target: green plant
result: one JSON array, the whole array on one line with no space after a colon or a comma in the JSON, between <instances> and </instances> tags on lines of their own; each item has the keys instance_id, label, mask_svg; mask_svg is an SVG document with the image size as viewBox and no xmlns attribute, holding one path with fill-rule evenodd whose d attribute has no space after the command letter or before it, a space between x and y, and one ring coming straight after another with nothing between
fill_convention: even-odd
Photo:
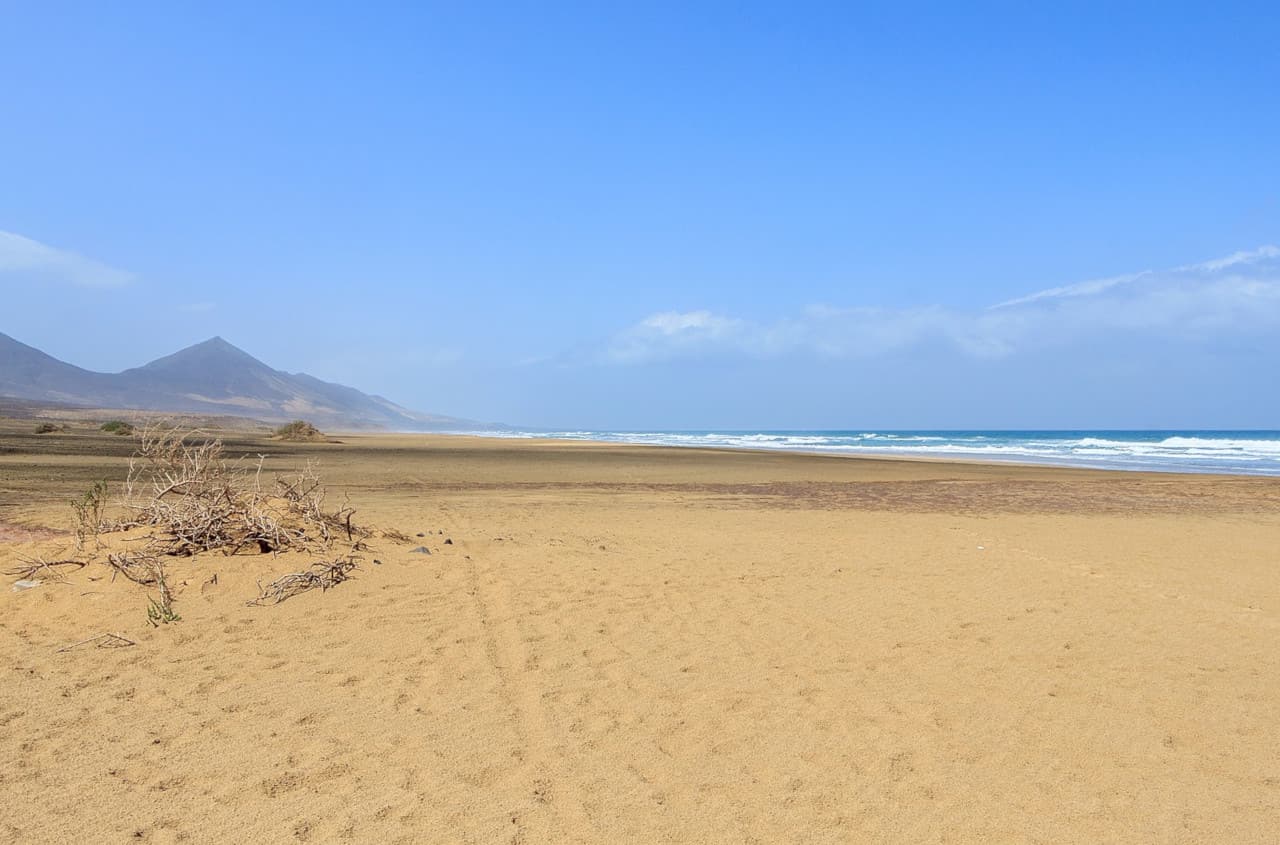
<instances>
[{"instance_id":1,"label":"green plant","mask_svg":"<svg viewBox=\"0 0 1280 845\"><path fill-rule=\"evenodd\" d=\"M102 432L113 433L120 436L129 436L133 435L135 430L133 425L127 422L120 420L113 420L105 423L99 428Z\"/></svg>"},{"instance_id":2,"label":"green plant","mask_svg":"<svg viewBox=\"0 0 1280 845\"><path fill-rule=\"evenodd\" d=\"M77 550L83 550L86 541L91 538L96 542L99 534L104 529L104 514L108 498L108 486L106 481L98 481L78 500L74 500L70 503L74 513L74 527Z\"/></svg>"},{"instance_id":3,"label":"green plant","mask_svg":"<svg viewBox=\"0 0 1280 845\"><path fill-rule=\"evenodd\" d=\"M147 613L148 622L155 628L161 624L168 624L181 621L181 618L173 608L172 601L172 595L169 589L163 564L156 560L151 567L153 580L159 591L159 599L149 598Z\"/></svg>"},{"instance_id":4,"label":"green plant","mask_svg":"<svg viewBox=\"0 0 1280 845\"><path fill-rule=\"evenodd\" d=\"M153 627L157 627L161 624L168 624L181 621L181 616L174 611L171 603L163 594L160 602L153 598L149 598L149 605L147 609L147 620Z\"/></svg>"}]
</instances>

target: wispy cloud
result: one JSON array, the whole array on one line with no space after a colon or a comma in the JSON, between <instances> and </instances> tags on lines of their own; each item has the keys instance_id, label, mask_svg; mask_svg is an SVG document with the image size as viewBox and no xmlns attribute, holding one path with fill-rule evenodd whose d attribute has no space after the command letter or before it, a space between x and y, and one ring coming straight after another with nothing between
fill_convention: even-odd
<instances>
[{"instance_id":1,"label":"wispy cloud","mask_svg":"<svg viewBox=\"0 0 1280 845\"><path fill-rule=\"evenodd\" d=\"M11 232L0 231L0 274L25 276L37 280L54 280L85 287L111 288L127 285L136 277L131 273L113 268L69 251L61 250Z\"/></svg>"},{"instance_id":2,"label":"wispy cloud","mask_svg":"<svg viewBox=\"0 0 1280 845\"><path fill-rule=\"evenodd\" d=\"M1130 284L1140 280L1150 273L1149 270L1138 273L1082 282L1070 285L1051 288L996 304L992 308L1003 308L1035 302L1040 300L1094 295L1102 293L1110 289Z\"/></svg>"},{"instance_id":3,"label":"wispy cloud","mask_svg":"<svg viewBox=\"0 0 1280 845\"><path fill-rule=\"evenodd\" d=\"M1052 288L997 304L992 308L1000 308L1047 299L1086 296L1102 293L1113 288L1127 286L1152 278L1187 277L1211 275L1233 268L1261 263L1280 257L1280 248L1268 245L1249 251L1239 251L1223 258L1177 267L1164 271L1147 270L1136 273Z\"/></svg>"},{"instance_id":4,"label":"wispy cloud","mask_svg":"<svg viewBox=\"0 0 1280 845\"><path fill-rule=\"evenodd\" d=\"M1211 261L1161 270L1151 270L1044 290L981 309L966 311L935 306L912 308L814 306L771 322L750 321L707 311L665 312L652 315L617 334L605 348L603 358L614 363L635 363L715 355L767 358L796 355L833 359L866 358L915 347L934 347L976 358L1005 358L1023 350L1144 337L1191 343L1256 336L1274 336L1280 329L1280 248L1269 246Z\"/></svg>"},{"instance_id":5,"label":"wispy cloud","mask_svg":"<svg viewBox=\"0 0 1280 845\"><path fill-rule=\"evenodd\" d=\"M1280 258L1280 247L1269 245L1250 251L1241 251L1220 259L1213 260L1182 268L1179 270L1193 270L1216 271L1244 264L1251 264L1265 261L1271 259Z\"/></svg>"}]
</instances>

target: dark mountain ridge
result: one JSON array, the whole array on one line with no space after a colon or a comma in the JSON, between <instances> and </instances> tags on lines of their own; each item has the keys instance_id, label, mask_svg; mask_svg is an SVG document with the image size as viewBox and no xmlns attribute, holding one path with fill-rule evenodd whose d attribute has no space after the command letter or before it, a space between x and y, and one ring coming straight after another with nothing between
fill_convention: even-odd
<instances>
[{"instance_id":1,"label":"dark mountain ridge","mask_svg":"<svg viewBox=\"0 0 1280 845\"><path fill-rule=\"evenodd\" d=\"M17 399L93 407L189 413L227 414L273 422L302 418L329 428L372 428L421 431L478 429L483 426L468 420L411 411L381 397L305 375L277 371L218 336L138 367L114 374L94 372L66 363L0 332L0 395Z\"/></svg>"}]
</instances>

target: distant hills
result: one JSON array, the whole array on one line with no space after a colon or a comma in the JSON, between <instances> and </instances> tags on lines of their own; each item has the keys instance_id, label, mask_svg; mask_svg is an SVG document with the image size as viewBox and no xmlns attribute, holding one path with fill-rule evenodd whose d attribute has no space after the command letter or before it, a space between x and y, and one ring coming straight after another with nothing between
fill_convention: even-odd
<instances>
[{"instance_id":1,"label":"distant hills","mask_svg":"<svg viewBox=\"0 0 1280 845\"><path fill-rule=\"evenodd\" d=\"M409 430L473 430L490 427L469 420L412 411L378 396L302 374L290 374L272 368L217 336L145 365L114 374L94 372L66 363L0 332L0 396L29 401L107 409L126 409L181 413L224 414L275 422L303 418L322 427Z\"/></svg>"}]
</instances>

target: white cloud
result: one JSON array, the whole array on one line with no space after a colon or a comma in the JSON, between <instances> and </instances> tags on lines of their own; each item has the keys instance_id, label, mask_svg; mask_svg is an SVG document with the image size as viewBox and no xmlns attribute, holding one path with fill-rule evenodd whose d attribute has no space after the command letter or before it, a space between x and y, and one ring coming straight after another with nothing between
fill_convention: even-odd
<instances>
[{"instance_id":1,"label":"white cloud","mask_svg":"<svg viewBox=\"0 0 1280 845\"><path fill-rule=\"evenodd\" d=\"M714 336L724 335L734 329L736 321L714 315L706 310L693 312L666 312L652 315L641 322L641 328L653 331L666 336L673 336L684 333L696 333Z\"/></svg>"},{"instance_id":2,"label":"white cloud","mask_svg":"<svg viewBox=\"0 0 1280 845\"><path fill-rule=\"evenodd\" d=\"M724 344L732 344L743 333L752 328L744 321L716 315L706 310L689 312L664 312L651 315L614 338L607 351L607 358L620 362L634 362L671 357L700 350L705 351Z\"/></svg>"},{"instance_id":3,"label":"white cloud","mask_svg":"<svg viewBox=\"0 0 1280 845\"><path fill-rule=\"evenodd\" d=\"M1158 337L1184 343L1276 336L1280 331L1280 248L1269 246L1215 260L1158 271L1147 271L1044 290L972 312L938 307L900 308L812 306L798 314L769 322L754 322L705 311L657 313L618 334L608 346L604 357L612 362L631 363L710 355L773 357L796 354L829 359L866 358L915 347L935 346L975 358L1003 358L1023 350L1142 337Z\"/></svg>"},{"instance_id":4,"label":"white cloud","mask_svg":"<svg viewBox=\"0 0 1280 845\"><path fill-rule=\"evenodd\" d=\"M129 284L135 279L133 274L113 268L71 252L57 249L14 233L0 231L0 274L23 275L32 278L57 280L85 287L113 288Z\"/></svg>"}]
</instances>

